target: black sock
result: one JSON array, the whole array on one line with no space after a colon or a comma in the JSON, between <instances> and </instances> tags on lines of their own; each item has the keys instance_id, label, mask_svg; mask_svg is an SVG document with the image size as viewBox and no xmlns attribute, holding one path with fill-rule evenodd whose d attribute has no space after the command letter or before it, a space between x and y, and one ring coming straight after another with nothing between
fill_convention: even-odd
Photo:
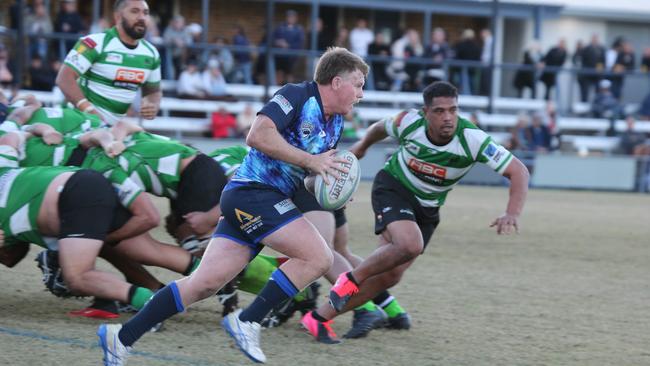
<instances>
[{"instance_id":1,"label":"black sock","mask_svg":"<svg viewBox=\"0 0 650 366\"><path fill-rule=\"evenodd\" d=\"M312 317L316 320L320 322L327 322L327 319L323 318L320 314L319 315L315 309L313 312L312 310Z\"/></svg>"},{"instance_id":2,"label":"black sock","mask_svg":"<svg viewBox=\"0 0 650 366\"><path fill-rule=\"evenodd\" d=\"M185 276L189 276L193 271L196 267L199 260L198 258L192 255L191 257L190 255L190 261L186 269L182 274Z\"/></svg>"},{"instance_id":3,"label":"black sock","mask_svg":"<svg viewBox=\"0 0 650 366\"><path fill-rule=\"evenodd\" d=\"M380 293L374 298L372 300L375 304L381 306L385 301L391 297L390 293L386 290Z\"/></svg>"},{"instance_id":4,"label":"black sock","mask_svg":"<svg viewBox=\"0 0 650 366\"><path fill-rule=\"evenodd\" d=\"M353 277L352 272L347 272L347 274L346 274L348 279L353 282L356 286L359 286L359 284L355 278Z\"/></svg>"}]
</instances>

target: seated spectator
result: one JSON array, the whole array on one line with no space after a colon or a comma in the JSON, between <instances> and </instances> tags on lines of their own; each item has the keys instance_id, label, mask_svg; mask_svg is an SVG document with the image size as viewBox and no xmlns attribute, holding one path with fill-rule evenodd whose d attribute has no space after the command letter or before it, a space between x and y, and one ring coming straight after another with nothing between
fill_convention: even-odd
<instances>
[{"instance_id":1,"label":"seated spectator","mask_svg":"<svg viewBox=\"0 0 650 366\"><path fill-rule=\"evenodd\" d=\"M638 112L639 114L640 119L646 120L650 120L650 93L648 93L642 101Z\"/></svg>"},{"instance_id":2,"label":"seated spectator","mask_svg":"<svg viewBox=\"0 0 650 366\"><path fill-rule=\"evenodd\" d=\"M231 130L235 128L237 124L234 116L227 112L226 107L220 107L218 111L213 113L211 117L211 121L212 137L217 138L223 138L231 136Z\"/></svg>"},{"instance_id":3,"label":"seated spectator","mask_svg":"<svg viewBox=\"0 0 650 366\"><path fill-rule=\"evenodd\" d=\"M390 80L386 72L388 61L379 61L375 60L370 62L372 75L374 82L374 88L378 90L388 90L390 86ZM368 50L368 54L371 56L381 56L390 57L390 47L383 32L378 32L375 36L374 42L369 45Z\"/></svg>"},{"instance_id":4,"label":"seated spectator","mask_svg":"<svg viewBox=\"0 0 650 366\"><path fill-rule=\"evenodd\" d=\"M44 63L40 56L36 55L31 59L29 70L30 80L30 89L34 90L45 91L50 91L54 88L55 84L56 73L51 69L50 65Z\"/></svg>"},{"instance_id":5,"label":"seated spectator","mask_svg":"<svg viewBox=\"0 0 650 366\"><path fill-rule=\"evenodd\" d=\"M635 120L633 116L628 116L626 119L627 130L620 135L620 141L618 151L620 154L639 156L650 155L650 144L646 143L647 136L643 133L634 130Z\"/></svg>"},{"instance_id":6,"label":"seated spectator","mask_svg":"<svg viewBox=\"0 0 650 366\"><path fill-rule=\"evenodd\" d=\"M512 151L517 150L524 151L529 149L529 143L527 139L526 133L529 123L529 116L524 113L520 113L517 118L516 124L513 127L511 131L511 136L508 142L503 145L508 149Z\"/></svg>"},{"instance_id":7,"label":"seated spectator","mask_svg":"<svg viewBox=\"0 0 650 366\"><path fill-rule=\"evenodd\" d=\"M14 70L13 65L9 57L8 51L4 44L0 43L0 85L5 87L9 86L13 86L17 84L16 80L14 78Z\"/></svg>"},{"instance_id":8,"label":"seated spectator","mask_svg":"<svg viewBox=\"0 0 650 366\"><path fill-rule=\"evenodd\" d=\"M226 88L227 84L225 79L221 71L220 66L220 62L216 59L210 59L208 63L208 67L203 71L202 75L203 89L208 97L222 97L227 95L227 91Z\"/></svg>"},{"instance_id":9,"label":"seated spectator","mask_svg":"<svg viewBox=\"0 0 650 366\"><path fill-rule=\"evenodd\" d=\"M252 104L248 103L242 112L238 114L236 124L237 131L240 136L245 137L247 136L249 131L256 116L256 112L253 108Z\"/></svg>"},{"instance_id":10,"label":"seated spectator","mask_svg":"<svg viewBox=\"0 0 650 366\"><path fill-rule=\"evenodd\" d=\"M177 87L177 93L180 98L206 98L206 93L204 89L204 85L196 61L192 60L187 63L186 69L181 74L178 80Z\"/></svg>"},{"instance_id":11,"label":"seated spectator","mask_svg":"<svg viewBox=\"0 0 650 366\"><path fill-rule=\"evenodd\" d=\"M612 84L608 79L604 79L599 82L599 89L592 104L592 115L597 118L617 119L621 117L622 107L611 91Z\"/></svg>"},{"instance_id":12,"label":"seated spectator","mask_svg":"<svg viewBox=\"0 0 650 366\"><path fill-rule=\"evenodd\" d=\"M531 124L526 130L526 137L529 143L529 150L537 152L548 152L551 148L551 133L549 128L544 123L543 117L541 113L534 113L531 120Z\"/></svg>"},{"instance_id":13,"label":"seated spectator","mask_svg":"<svg viewBox=\"0 0 650 366\"><path fill-rule=\"evenodd\" d=\"M221 71L224 76L226 80L230 80L231 73L233 72L235 61L233 54L228 48L219 48L217 52L213 55L219 62ZM221 37L217 37L215 40L215 45L220 47L227 46L225 38Z\"/></svg>"}]
</instances>

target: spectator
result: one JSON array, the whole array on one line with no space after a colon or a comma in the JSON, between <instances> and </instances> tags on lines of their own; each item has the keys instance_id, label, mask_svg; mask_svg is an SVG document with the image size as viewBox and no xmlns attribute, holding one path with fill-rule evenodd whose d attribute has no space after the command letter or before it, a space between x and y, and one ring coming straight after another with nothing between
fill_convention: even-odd
<instances>
[{"instance_id":1,"label":"spectator","mask_svg":"<svg viewBox=\"0 0 650 366\"><path fill-rule=\"evenodd\" d=\"M642 72L646 73L650 71L650 47L646 47L643 52L640 68Z\"/></svg>"},{"instance_id":2,"label":"spectator","mask_svg":"<svg viewBox=\"0 0 650 366\"><path fill-rule=\"evenodd\" d=\"M34 4L34 12L26 17L25 24L26 31L30 38L30 44L29 48L30 52L30 57L37 55L42 59L46 59L48 56L48 39L43 36L48 35L53 32L53 26L48 12L44 4L41 1Z\"/></svg>"},{"instance_id":3,"label":"spectator","mask_svg":"<svg viewBox=\"0 0 650 366\"><path fill-rule=\"evenodd\" d=\"M514 85L517 90L517 94L519 98L523 97L525 89L527 88L531 90L531 98L535 100L536 96L537 66L542 61L542 55L539 49L539 46L535 41L525 50L522 64L524 67L517 70L514 79Z\"/></svg>"},{"instance_id":4,"label":"spectator","mask_svg":"<svg viewBox=\"0 0 650 366\"><path fill-rule=\"evenodd\" d=\"M433 30L431 35L432 43L425 48L424 57L428 58L431 62L427 71L423 84L427 85L433 82L446 79L446 75L443 69L444 62L451 57L451 50L446 40L446 32L441 28L438 27Z\"/></svg>"},{"instance_id":5,"label":"spectator","mask_svg":"<svg viewBox=\"0 0 650 366\"><path fill-rule=\"evenodd\" d=\"M102 17L100 17L92 24L91 25L89 31L90 34L101 33L105 32L107 30L111 27L109 21ZM151 31L149 25L147 25L147 36Z\"/></svg>"},{"instance_id":6,"label":"spectator","mask_svg":"<svg viewBox=\"0 0 650 366\"><path fill-rule=\"evenodd\" d=\"M186 59L186 47L191 44L192 41L190 35L185 30L185 20L183 16L177 14L172 20L163 33L163 41L166 48L166 58L168 62L171 57L171 63L173 75L178 75L182 69Z\"/></svg>"},{"instance_id":7,"label":"spectator","mask_svg":"<svg viewBox=\"0 0 650 366\"><path fill-rule=\"evenodd\" d=\"M5 87L13 87L17 85L18 81L14 79L15 70L14 66L9 57L8 51L4 44L0 43L0 86Z\"/></svg>"},{"instance_id":8,"label":"spectator","mask_svg":"<svg viewBox=\"0 0 650 366\"><path fill-rule=\"evenodd\" d=\"M471 29L465 29L461 36L461 40L454 46L455 59L462 61L481 61L481 48L475 37L475 32ZM473 94L474 90L475 90L474 83L476 72L476 67L472 66L470 67L465 67L455 68L457 84L461 86L460 89L462 94Z\"/></svg>"},{"instance_id":9,"label":"spectator","mask_svg":"<svg viewBox=\"0 0 650 366\"><path fill-rule=\"evenodd\" d=\"M211 121L212 133L212 137L217 138L223 138L231 136L231 130L236 127L236 120L234 116L227 112L227 110L222 105L217 111L212 114Z\"/></svg>"},{"instance_id":10,"label":"spectator","mask_svg":"<svg viewBox=\"0 0 650 366\"><path fill-rule=\"evenodd\" d=\"M531 120L531 124L526 130L526 138L529 144L528 148L532 151L539 152L548 152L551 148L551 133L549 128L544 123L543 117L541 113L534 113Z\"/></svg>"},{"instance_id":11,"label":"spectator","mask_svg":"<svg viewBox=\"0 0 650 366\"><path fill-rule=\"evenodd\" d=\"M197 23L191 23L185 28L185 32L189 35L190 41L187 52L187 58L193 58L197 60L201 60L202 62L206 60L207 53L202 50L198 48L192 48L191 46L202 42L203 27Z\"/></svg>"},{"instance_id":12,"label":"spectator","mask_svg":"<svg viewBox=\"0 0 650 366\"><path fill-rule=\"evenodd\" d=\"M405 69L406 67L404 60L406 56L406 48L409 42L408 33L410 30L405 32L403 36L392 43L391 48L391 55L393 59L387 68L387 74L391 80L391 84L390 91L402 91L402 86L409 78L409 76Z\"/></svg>"},{"instance_id":13,"label":"spectator","mask_svg":"<svg viewBox=\"0 0 650 366\"><path fill-rule=\"evenodd\" d=\"M648 93L644 98L642 102L641 103L638 113L639 113L639 117L644 120L650 120L650 93Z\"/></svg>"},{"instance_id":14,"label":"spectator","mask_svg":"<svg viewBox=\"0 0 650 366\"><path fill-rule=\"evenodd\" d=\"M566 42L564 39L560 39L558 45L550 49L544 57L543 62L545 69L540 78L540 80L545 84L545 93L544 100L550 100L551 89L556 85L556 78L558 71L554 70L549 70L546 68L559 68L563 66L566 61L567 55L566 46Z\"/></svg>"},{"instance_id":15,"label":"spectator","mask_svg":"<svg viewBox=\"0 0 650 366\"><path fill-rule=\"evenodd\" d=\"M350 33L350 50L361 57L366 58L368 54L368 49L369 45L373 42L374 36L373 32L367 27L367 20L363 18L359 18L357 21L355 26Z\"/></svg>"},{"instance_id":16,"label":"spectator","mask_svg":"<svg viewBox=\"0 0 650 366\"><path fill-rule=\"evenodd\" d=\"M624 41L621 46L619 51L613 68L612 87L611 86L612 93L617 99L621 99L624 83L625 72L634 71L635 65L635 57L633 47L631 43L627 41Z\"/></svg>"},{"instance_id":17,"label":"spectator","mask_svg":"<svg viewBox=\"0 0 650 366\"><path fill-rule=\"evenodd\" d=\"M646 143L646 134L636 131L635 130L635 120L633 116L628 116L626 119L626 131L620 135L620 141L618 151L620 154L639 156L650 155L650 145Z\"/></svg>"},{"instance_id":18,"label":"spectator","mask_svg":"<svg viewBox=\"0 0 650 366\"><path fill-rule=\"evenodd\" d=\"M145 35L145 40L151 43L158 48L165 45L158 25L159 23L159 17L153 14L146 18L146 23L147 31Z\"/></svg>"},{"instance_id":19,"label":"spectator","mask_svg":"<svg viewBox=\"0 0 650 366\"><path fill-rule=\"evenodd\" d=\"M371 67L370 70L372 74L374 82L374 88L378 90L388 90L390 87L390 79L386 72L388 61L380 61L374 60L370 62ZM379 32L375 35L374 42L369 45L368 50L369 55L374 56L390 57L390 47L383 33Z\"/></svg>"},{"instance_id":20,"label":"spectator","mask_svg":"<svg viewBox=\"0 0 650 366\"><path fill-rule=\"evenodd\" d=\"M76 0L63 0L61 10L55 24L54 31L62 33L67 33L77 35L85 30L85 26L81 17L77 10L77 4ZM71 39L65 42L65 47L64 54L73 47L79 37L71 37Z\"/></svg>"},{"instance_id":21,"label":"spectator","mask_svg":"<svg viewBox=\"0 0 650 366\"><path fill-rule=\"evenodd\" d=\"M200 73L199 72L197 62L194 60L189 60L185 69L180 75L177 85L177 92L179 97L191 99L196 98L206 98L206 93L204 89L204 84Z\"/></svg>"},{"instance_id":22,"label":"spectator","mask_svg":"<svg viewBox=\"0 0 650 366\"><path fill-rule=\"evenodd\" d=\"M227 85L226 80L223 75L220 68L220 62L216 59L210 59L206 68L202 74L203 89L208 97L223 97L227 95Z\"/></svg>"},{"instance_id":23,"label":"spectator","mask_svg":"<svg viewBox=\"0 0 650 366\"><path fill-rule=\"evenodd\" d=\"M590 44L583 49L580 53L580 66L582 73L578 75L578 81L580 88L581 102L587 102L590 98L591 90L597 91L597 85L605 66L605 49L600 43L598 35L594 34L591 38Z\"/></svg>"},{"instance_id":24,"label":"spectator","mask_svg":"<svg viewBox=\"0 0 650 366\"><path fill-rule=\"evenodd\" d=\"M225 38L221 37L217 37L215 40L215 46L219 47L215 55L218 60L220 64L221 70L226 80L230 80L230 76L234 69L235 64L235 60L233 54L226 46L227 46Z\"/></svg>"},{"instance_id":25,"label":"spectator","mask_svg":"<svg viewBox=\"0 0 650 366\"><path fill-rule=\"evenodd\" d=\"M250 50L240 50L234 52L234 57L235 65L232 72L233 82L242 82L245 84L253 84L252 75L252 64ZM232 39L233 46L244 47L250 47L250 42L243 27L238 24L235 28L235 32Z\"/></svg>"},{"instance_id":26,"label":"spectator","mask_svg":"<svg viewBox=\"0 0 650 366\"><path fill-rule=\"evenodd\" d=\"M524 113L520 113L517 118L517 120L511 131L511 135L509 141L504 144L504 147L511 151L517 150L521 151L525 151L529 149L529 143L527 139L526 132L530 122L530 119L528 115Z\"/></svg>"},{"instance_id":27,"label":"spectator","mask_svg":"<svg viewBox=\"0 0 650 366\"><path fill-rule=\"evenodd\" d=\"M485 131L487 131L487 129L481 127L479 116L477 111L473 111L470 115L469 120L471 122L477 127Z\"/></svg>"},{"instance_id":28,"label":"spectator","mask_svg":"<svg viewBox=\"0 0 650 366\"><path fill-rule=\"evenodd\" d=\"M487 95L490 93L491 85L491 69L489 68L491 60L493 39L492 32L486 28L481 30L482 49L481 54L481 61L483 65L480 74L480 86L479 95Z\"/></svg>"},{"instance_id":29,"label":"spectator","mask_svg":"<svg viewBox=\"0 0 650 366\"><path fill-rule=\"evenodd\" d=\"M243 111L237 115L236 126L238 134L242 137L246 137L249 131L256 116L256 113L251 103L247 103L245 106Z\"/></svg>"},{"instance_id":30,"label":"spectator","mask_svg":"<svg viewBox=\"0 0 650 366\"><path fill-rule=\"evenodd\" d=\"M286 21L276 28L272 36L273 46L279 48L286 50L298 50L303 49L305 36L303 28L297 23L298 19L298 15L296 11L292 10L288 10L286 14ZM293 77L292 72L296 61L298 57L293 55L279 55L275 57L276 67L276 81L278 85L293 81Z\"/></svg>"},{"instance_id":31,"label":"spectator","mask_svg":"<svg viewBox=\"0 0 650 366\"><path fill-rule=\"evenodd\" d=\"M347 28L343 27L338 30L337 35L333 43L333 46L340 47L348 49L350 48L349 32Z\"/></svg>"},{"instance_id":32,"label":"spectator","mask_svg":"<svg viewBox=\"0 0 650 366\"><path fill-rule=\"evenodd\" d=\"M316 49L320 51L324 51L333 44L331 37L325 28L322 18L318 18L316 24ZM308 42L311 42L311 30L308 37ZM312 43L309 43L310 48Z\"/></svg>"},{"instance_id":33,"label":"spectator","mask_svg":"<svg viewBox=\"0 0 650 366\"><path fill-rule=\"evenodd\" d=\"M611 87L612 83L608 79L604 79L599 82L599 89L592 104L592 115L597 118L606 118L612 120L614 120L620 117L622 110L620 103L611 91Z\"/></svg>"},{"instance_id":34,"label":"spectator","mask_svg":"<svg viewBox=\"0 0 650 366\"><path fill-rule=\"evenodd\" d=\"M29 68L30 82L30 90L47 91L52 91L55 85L56 74L52 69L49 64L44 63L43 60L40 56L36 55L31 59Z\"/></svg>"},{"instance_id":35,"label":"spectator","mask_svg":"<svg viewBox=\"0 0 650 366\"><path fill-rule=\"evenodd\" d=\"M424 53L424 48L421 42L419 33L411 28L406 34L408 42L404 50L404 58L407 60L411 58L421 58ZM423 67L420 63L407 62L405 66L405 70L409 77L408 78L406 90L413 91L417 91L420 85L421 79L419 76L420 71Z\"/></svg>"}]
</instances>

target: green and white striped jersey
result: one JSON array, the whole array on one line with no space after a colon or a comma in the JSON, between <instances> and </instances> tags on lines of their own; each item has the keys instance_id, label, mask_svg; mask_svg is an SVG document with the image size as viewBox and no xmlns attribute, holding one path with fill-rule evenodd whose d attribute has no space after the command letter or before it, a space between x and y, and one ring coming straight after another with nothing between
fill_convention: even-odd
<instances>
[{"instance_id":1,"label":"green and white striped jersey","mask_svg":"<svg viewBox=\"0 0 650 366\"><path fill-rule=\"evenodd\" d=\"M210 157L214 160L220 165L224 172L227 177L231 177L232 175L239 167L248 153L250 149L248 146L242 146L237 145L229 147L214 150L206 155Z\"/></svg>"},{"instance_id":2,"label":"green and white striped jersey","mask_svg":"<svg viewBox=\"0 0 650 366\"><path fill-rule=\"evenodd\" d=\"M386 171L397 179L415 195L423 207L438 207L444 204L447 194L470 169L477 163L484 163L501 175L513 159L513 155L502 146L494 142L492 138L469 121L459 117L457 127L453 138L446 146L438 146L433 144L426 135L427 121L421 111L414 110L400 112L397 116L384 119L384 125L387 133L398 140L399 148L391 157L384 167Z\"/></svg>"},{"instance_id":3,"label":"green and white striped jersey","mask_svg":"<svg viewBox=\"0 0 650 366\"><path fill-rule=\"evenodd\" d=\"M105 117L107 123L112 124L125 115L128 109L134 101L137 90L145 84L153 86L158 85L161 79L160 64L160 56L155 47L144 39L139 40L136 48L129 48L120 40L116 28L112 28L103 33L92 34L80 39L66 57L64 63L75 70L80 76L78 83L85 96Z\"/></svg>"}]
</instances>

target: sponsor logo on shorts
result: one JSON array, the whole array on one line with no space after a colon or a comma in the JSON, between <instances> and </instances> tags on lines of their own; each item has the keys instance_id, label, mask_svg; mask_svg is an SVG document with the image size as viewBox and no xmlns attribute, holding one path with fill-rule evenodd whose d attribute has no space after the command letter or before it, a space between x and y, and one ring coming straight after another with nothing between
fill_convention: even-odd
<instances>
[{"instance_id":1,"label":"sponsor logo on shorts","mask_svg":"<svg viewBox=\"0 0 650 366\"><path fill-rule=\"evenodd\" d=\"M428 176L443 179L445 179L446 175L446 168L430 163L424 162L414 158L410 158L408 163L408 167L415 172Z\"/></svg>"},{"instance_id":2,"label":"sponsor logo on shorts","mask_svg":"<svg viewBox=\"0 0 650 366\"><path fill-rule=\"evenodd\" d=\"M116 74L115 81L120 82L133 83L142 84L145 80L145 71L126 69L121 68L117 70Z\"/></svg>"},{"instance_id":3,"label":"sponsor logo on shorts","mask_svg":"<svg viewBox=\"0 0 650 366\"><path fill-rule=\"evenodd\" d=\"M415 216L413 211L410 209L400 209L399 213L406 214L411 216Z\"/></svg>"},{"instance_id":4,"label":"sponsor logo on shorts","mask_svg":"<svg viewBox=\"0 0 650 366\"><path fill-rule=\"evenodd\" d=\"M70 237L82 237L86 235L83 233L76 233L74 234L68 234L65 236Z\"/></svg>"},{"instance_id":5,"label":"sponsor logo on shorts","mask_svg":"<svg viewBox=\"0 0 650 366\"><path fill-rule=\"evenodd\" d=\"M385 206L382 210L382 213L386 213L391 210L392 210L392 207L390 206L386 207Z\"/></svg>"},{"instance_id":6,"label":"sponsor logo on shorts","mask_svg":"<svg viewBox=\"0 0 650 366\"><path fill-rule=\"evenodd\" d=\"M283 112L287 115L293 110L293 106L291 104L284 96L280 94L276 94L270 101L275 103L281 108Z\"/></svg>"},{"instance_id":7,"label":"sponsor logo on shorts","mask_svg":"<svg viewBox=\"0 0 650 366\"><path fill-rule=\"evenodd\" d=\"M240 223L240 229L248 234L250 234L254 231L259 228L263 225L263 220L262 222L261 216L254 216L236 208L235 209L235 215L237 219Z\"/></svg>"},{"instance_id":8,"label":"sponsor logo on shorts","mask_svg":"<svg viewBox=\"0 0 650 366\"><path fill-rule=\"evenodd\" d=\"M296 208L296 206L290 199L286 199L282 201L281 201L274 205L274 207L279 214L282 215Z\"/></svg>"}]
</instances>

